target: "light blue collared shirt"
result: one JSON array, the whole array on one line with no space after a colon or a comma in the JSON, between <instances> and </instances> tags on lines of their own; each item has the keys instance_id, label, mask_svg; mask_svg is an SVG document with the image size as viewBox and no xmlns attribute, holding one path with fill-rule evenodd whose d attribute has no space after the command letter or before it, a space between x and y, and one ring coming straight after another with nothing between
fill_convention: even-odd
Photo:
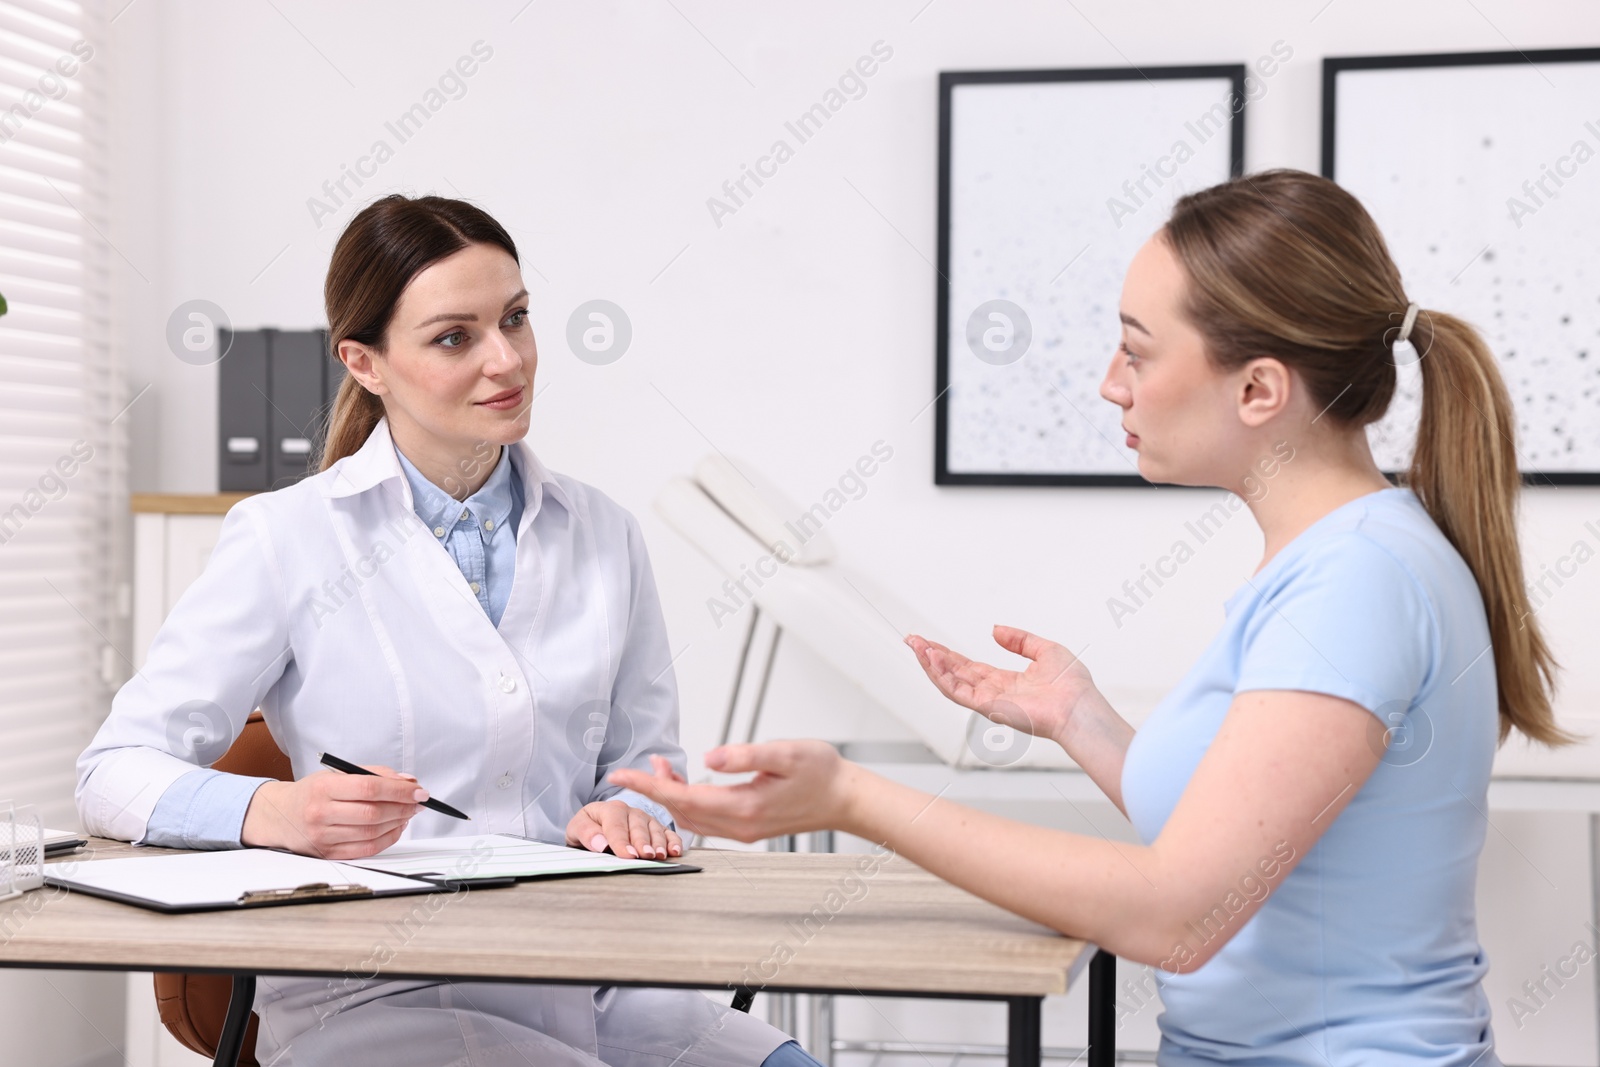
<instances>
[{"instance_id":1,"label":"light blue collared shirt","mask_svg":"<svg viewBox=\"0 0 1600 1067\"><path fill-rule=\"evenodd\" d=\"M396 447L396 453L412 492L413 508L435 538L446 548L490 619L497 627L509 599L516 564L516 536L524 505L520 476L516 476L510 448L502 448L500 461L483 485L464 501L458 501L420 473L408 458Z\"/></svg>"}]
</instances>

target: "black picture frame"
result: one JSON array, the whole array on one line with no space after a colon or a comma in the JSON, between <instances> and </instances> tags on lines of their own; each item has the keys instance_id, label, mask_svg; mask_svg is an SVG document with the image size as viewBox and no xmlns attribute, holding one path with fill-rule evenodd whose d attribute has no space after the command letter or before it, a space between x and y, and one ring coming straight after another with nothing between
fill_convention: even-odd
<instances>
[{"instance_id":1,"label":"black picture frame","mask_svg":"<svg viewBox=\"0 0 1600 1067\"><path fill-rule=\"evenodd\" d=\"M1247 68L1241 63L1150 67L945 71L939 74L936 321L935 484L955 486L1135 486L1148 487L1157 485L1136 474L995 471L991 473L949 470L950 418L950 310L952 97L960 86L1041 82L1096 82L1221 79L1230 84L1233 105L1228 123L1230 178L1243 174Z\"/></svg>"},{"instance_id":2,"label":"black picture frame","mask_svg":"<svg viewBox=\"0 0 1600 1067\"><path fill-rule=\"evenodd\" d=\"M1566 48L1495 51L1346 56L1324 57L1321 86L1320 174L1337 182L1337 119L1339 111L1339 75L1353 72L1415 69L1498 66L1522 64L1535 65L1576 62L1600 64L1600 47L1573 47ZM1540 470L1523 467L1519 456L1519 467L1523 484L1530 486L1600 486L1600 469L1589 471ZM1385 474L1392 479L1398 478L1402 472L1386 469Z\"/></svg>"}]
</instances>

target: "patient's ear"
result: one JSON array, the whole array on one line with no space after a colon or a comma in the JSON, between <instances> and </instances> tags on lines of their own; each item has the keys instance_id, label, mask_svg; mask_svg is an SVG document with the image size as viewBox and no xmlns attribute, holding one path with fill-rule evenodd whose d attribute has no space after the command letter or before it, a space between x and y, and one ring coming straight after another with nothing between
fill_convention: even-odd
<instances>
[{"instance_id":1,"label":"patient's ear","mask_svg":"<svg viewBox=\"0 0 1600 1067\"><path fill-rule=\"evenodd\" d=\"M1294 396L1295 376L1284 363L1275 357L1265 356L1251 360L1236 372L1238 383L1237 403L1241 422L1252 428L1265 424L1286 409Z\"/></svg>"}]
</instances>

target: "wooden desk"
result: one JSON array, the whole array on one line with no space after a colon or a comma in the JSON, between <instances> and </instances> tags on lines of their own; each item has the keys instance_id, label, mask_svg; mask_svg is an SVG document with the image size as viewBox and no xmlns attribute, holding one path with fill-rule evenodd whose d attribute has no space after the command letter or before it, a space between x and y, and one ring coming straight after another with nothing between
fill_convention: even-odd
<instances>
[{"instance_id":1,"label":"wooden desk","mask_svg":"<svg viewBox=\"0 0 1600 1067\"><path fill-rule=\"evenodd\" d=\"M1009 1064L1039 1064L1042 997L1063 993L1096 953L1093 946L1010 914L940 880L899 858L884 858L863 872L864 855L695 850L686 857L705 873L662 877L616 876L529 882L503 888L172 916L47 887L0 904L0 966L213 972L235 976L230 1015L241 1041L259 974L477 980L722 988L747 997L754 990L1005 1000L1009 1007ZM1091 967L1089 1065L1111 1067L1114 1051L1114 958L1100 952ZM84 852L51 863L171 852L97 839ZM226 1039L216 1062L232 1064ZM375 946L383 946L387 962L375 963Z\"/></svg>"}]
</instances>

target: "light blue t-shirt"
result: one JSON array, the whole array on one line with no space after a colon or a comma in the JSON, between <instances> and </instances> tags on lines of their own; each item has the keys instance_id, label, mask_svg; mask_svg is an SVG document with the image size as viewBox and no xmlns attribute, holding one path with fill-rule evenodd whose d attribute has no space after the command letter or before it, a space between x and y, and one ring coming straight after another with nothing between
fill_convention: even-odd
<instances>
[{"instance_id":1,"label":"light blue t-shirt","mask_svg":"<svg viewBox=\"0 0 1600 1067\"><path fill-rule=\"evenodd\" d=\"M1163 1004L1159 1063L1168 1067L1208 1064L1498 1067L1482 979L1489 965L1477 937L1474 900L1477 866L1486 831L1487 789L1499 733L1496 676L1482 596L1470 570L1409 488L1393 487L1351 500L1306 528L1225 602L1226 623L1196 664L1139 729L1126 754L1121 784L1127 813L1145 844L1158 836L1239 691L1304 690L1346 698L1373 712L1373 745L1392 730L1382 763L1256 914L1203 967L1184 975L1155 970ZM1251 872L1242 872L1234 910L1265 887ZM1190 926L1190 949L1227 928L1222 914L1216 926Z\"/></svg>"}]
</instances>

